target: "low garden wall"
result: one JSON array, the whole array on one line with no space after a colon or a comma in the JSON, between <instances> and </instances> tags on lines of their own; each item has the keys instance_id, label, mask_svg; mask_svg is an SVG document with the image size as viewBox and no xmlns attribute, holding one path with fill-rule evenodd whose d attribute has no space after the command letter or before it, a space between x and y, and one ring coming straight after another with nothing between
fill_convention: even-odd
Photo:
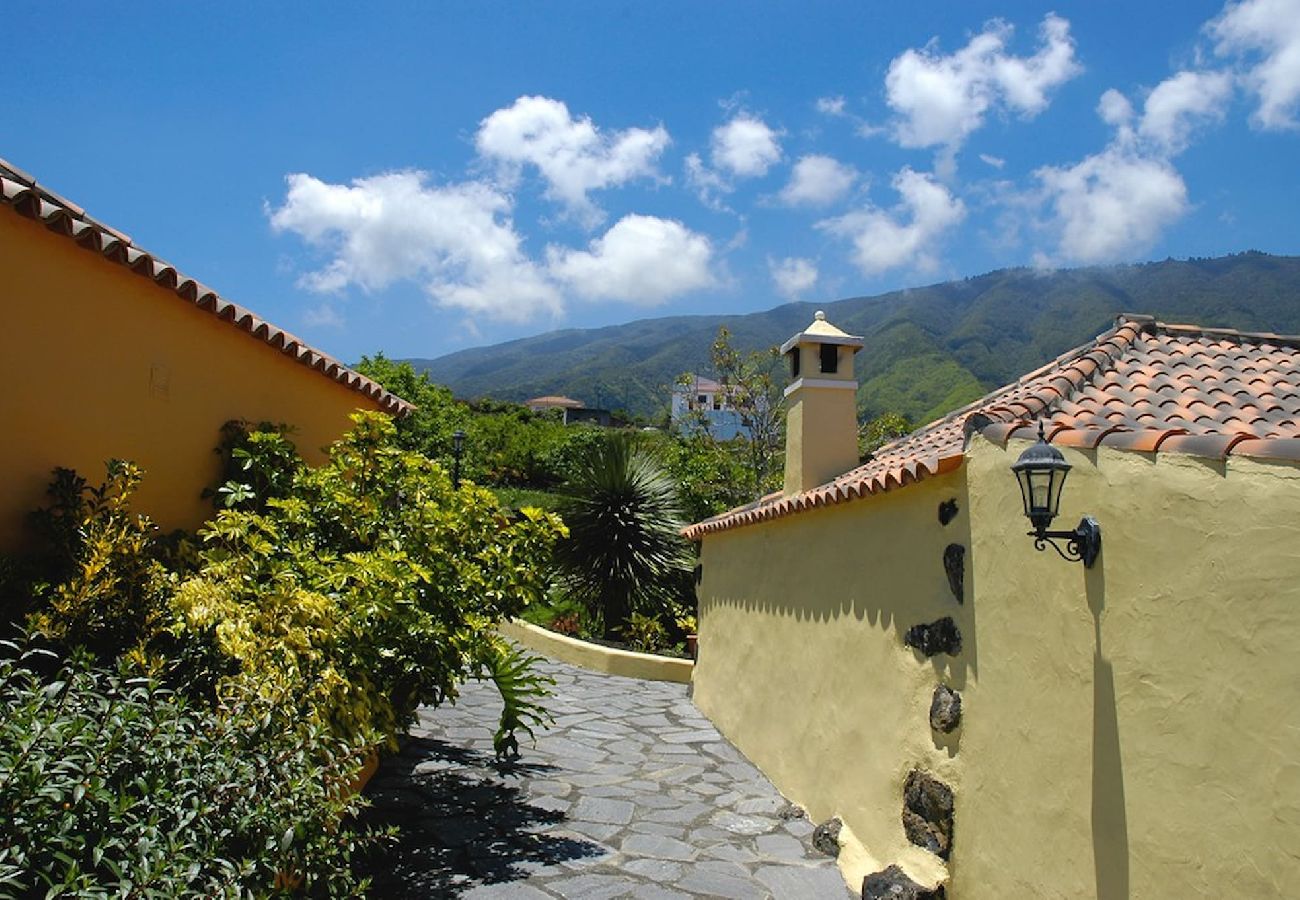
<instances>
[{"instance_id":1,"label":"low garden wall","mask_svg":"<svg viewBox=\"0 0 1300 900\"><path fill-rule=\"evenodd\" d=\"M644 680L691 683L694 664L687 660L617 649L587 642L553 632L520 620L513 620L501 623L499 630L503 635L532 650L554 659L584 668L605 673Z\"/></svg>"}]
</instances>

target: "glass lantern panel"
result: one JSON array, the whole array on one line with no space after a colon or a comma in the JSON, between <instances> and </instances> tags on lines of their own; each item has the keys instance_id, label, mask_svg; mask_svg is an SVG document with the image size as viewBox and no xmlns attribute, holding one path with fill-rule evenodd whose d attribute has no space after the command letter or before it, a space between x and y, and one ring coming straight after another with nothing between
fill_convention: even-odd
<instances>
[{"instance_id":1,"label":"glass lantern panel","mask_svg":"<svg viewBox=\"0 0 1300 900\"><path fill-rule=\"evenodd\" d=\"M1032 510L1032 491L1030 485L1030 473L1026 470L1015 470L1015 474L1020 488L1025 515L1030 517Z\"/></svg>"},{"instance_id":2,"label":"glass lantern panel","mask_svg":"<svg viewBox=\"0 0 1300 900\"><path fill-rule=\"evenodd\" d=\"M1035 513L1052 512L1049 505L1052 495L1054 469L1035 469L1028 472L1029 485L1031 496L1030 511Z\"/></svg>"},{"instance_id":3,"label":"glass lantern panel","mask_svg":"<svg viewBox=\"0 0 1300 900\"><path fill-rule=\"evenodd\" d=\"M1051 517L1055 518L1059 511L1060 498L1064 482L1068 473L1068 469L1062 468L1054 468L1051 472L1051 479L1047 505L1047 510Z\"/></svg>"}]
</instances>

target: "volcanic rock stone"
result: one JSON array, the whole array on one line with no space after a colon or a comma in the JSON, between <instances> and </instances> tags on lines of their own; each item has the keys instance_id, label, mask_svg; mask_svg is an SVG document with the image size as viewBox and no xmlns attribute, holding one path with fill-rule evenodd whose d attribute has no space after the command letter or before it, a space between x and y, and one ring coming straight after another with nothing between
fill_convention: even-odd
<instances>
[{"instance_id":1,"label":"volcanic rock stone","mask_svg":"<svg viewBox=\"0 0 1300 900\"><path fill-rule=\"evenodd\" d=\"M960 724L962 713L962 701L959 693L945 685L940 685L935 688L929 713L930 726L935 730L946 734L955 730Z\"/></svg>"},{"instance_id":2,"label":"volcanic rock stone","mask_svg":"<svg viewBox=\"0 0 1300 900\"><path fill-rule=\"evenodd\" d=\"M904 638L905 643L929 657L942 653L954 655L960 652L962 644L961 634L952 617L944 617L933 622L914 626L907 631Z\"/></svg>"},{"instance_id":3,"label":"volcanic rock stone","mask_svg":"<svg viewBox=\"0 0 1300 900\"><path fill-rule=\"evenodd\" d=\"M923 770L915 769L908 775L905 785L902 821L906 835L913 844L920 846L946 860L950 855L954 826L954 799L952 789Z\"/></svg>"},{"instance_id":4,"label":"volcanic rock stone","mask_svg":"<svg viewBox=\"0 0 1300 900\"><path fill-rule=\"evenodd\" d=\"M864 880L862 890L862 900L945 900L946 895L945 888L941 885L931 890L925 888L908 878L897 865L891 865L885 870L868 875Z\"/></svg>"},{"instance_id":5,"label":"volcanic rock stone","mask_svg":"<svg viewBox=\"0 0 1300 900\"><path fill-rule=\"evenodd\" d=\"M815 849L828 856L837 857L840 851L838 837L842 827L842 820L838 817L834 817L817 826L812 837L812 843Z\"/></svg>"},{"instance_id":6,"label":"volcanic rock stone","mask_svg":"<svg viewBox=\"0 0 1300 900\"><path fill-rule=\"evenodd\" d=\"M964 561L966 549L963 545L954 543L946 546L943 556L943 563L950 589L959 605L964 603Z\"/></svg>"}]
</instances>

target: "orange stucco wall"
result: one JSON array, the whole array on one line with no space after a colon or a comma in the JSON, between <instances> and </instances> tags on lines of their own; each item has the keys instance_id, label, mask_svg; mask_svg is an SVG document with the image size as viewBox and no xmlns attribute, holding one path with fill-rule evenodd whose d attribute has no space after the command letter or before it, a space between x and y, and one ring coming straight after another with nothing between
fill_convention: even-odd
<instances>
[{"instance_id":1,"label":"orange stucco wall","mask_svg":"<svg viewBox=\"0 0 1300 900\"><path fill-rule=\"evenodd\" d=\"M147 472L136 505L165 528L194 527L210 516L213 507L199 495L219 474L216 446L222 423L239 418L287 423L294 427L293 439L308 460L321 460L320 450L348 428L348 414L357 408L377 409L372 400L327 378L127 269L9 210L0 210L0 302L3 306L3 351L0 362L4 388L0 409L6 433L0 443L0 550L19 546L26 512L45 503L44 491L54 466L73 467L95 484L103 478L105 460L115 457L133 460Z\"/></svg>"}]
</instances>

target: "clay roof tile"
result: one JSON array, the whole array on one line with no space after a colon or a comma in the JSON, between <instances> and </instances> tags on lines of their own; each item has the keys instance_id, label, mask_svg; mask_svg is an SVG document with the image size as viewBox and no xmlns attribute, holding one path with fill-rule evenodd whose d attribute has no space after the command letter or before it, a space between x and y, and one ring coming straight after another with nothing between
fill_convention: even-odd
<instances>
[{"instance_id":1,"label":"clay roof tile","mask_svg":"<svg viewBox=\"0 0 1300 900\"><path fill-rule=\"evenodd\" d=\"M238 308L224 301L215 293L180 274L173 267L161 262L133 243L130 236L88 216L83 208L37 183L33 177L0 158L0 202L22 215L39 219L56 232L72 239L79 245L94 250L114 262L126 265L186 301L195 302L202 308L230 319L256 337L285 352L294 353L284 335L279 329L260 327L260 319L236 320L229 310ZM358 375L353 388L377 399L381 407L403 416L412 410L412 406L363 376Z\"/></svg>"}]
</instances>

